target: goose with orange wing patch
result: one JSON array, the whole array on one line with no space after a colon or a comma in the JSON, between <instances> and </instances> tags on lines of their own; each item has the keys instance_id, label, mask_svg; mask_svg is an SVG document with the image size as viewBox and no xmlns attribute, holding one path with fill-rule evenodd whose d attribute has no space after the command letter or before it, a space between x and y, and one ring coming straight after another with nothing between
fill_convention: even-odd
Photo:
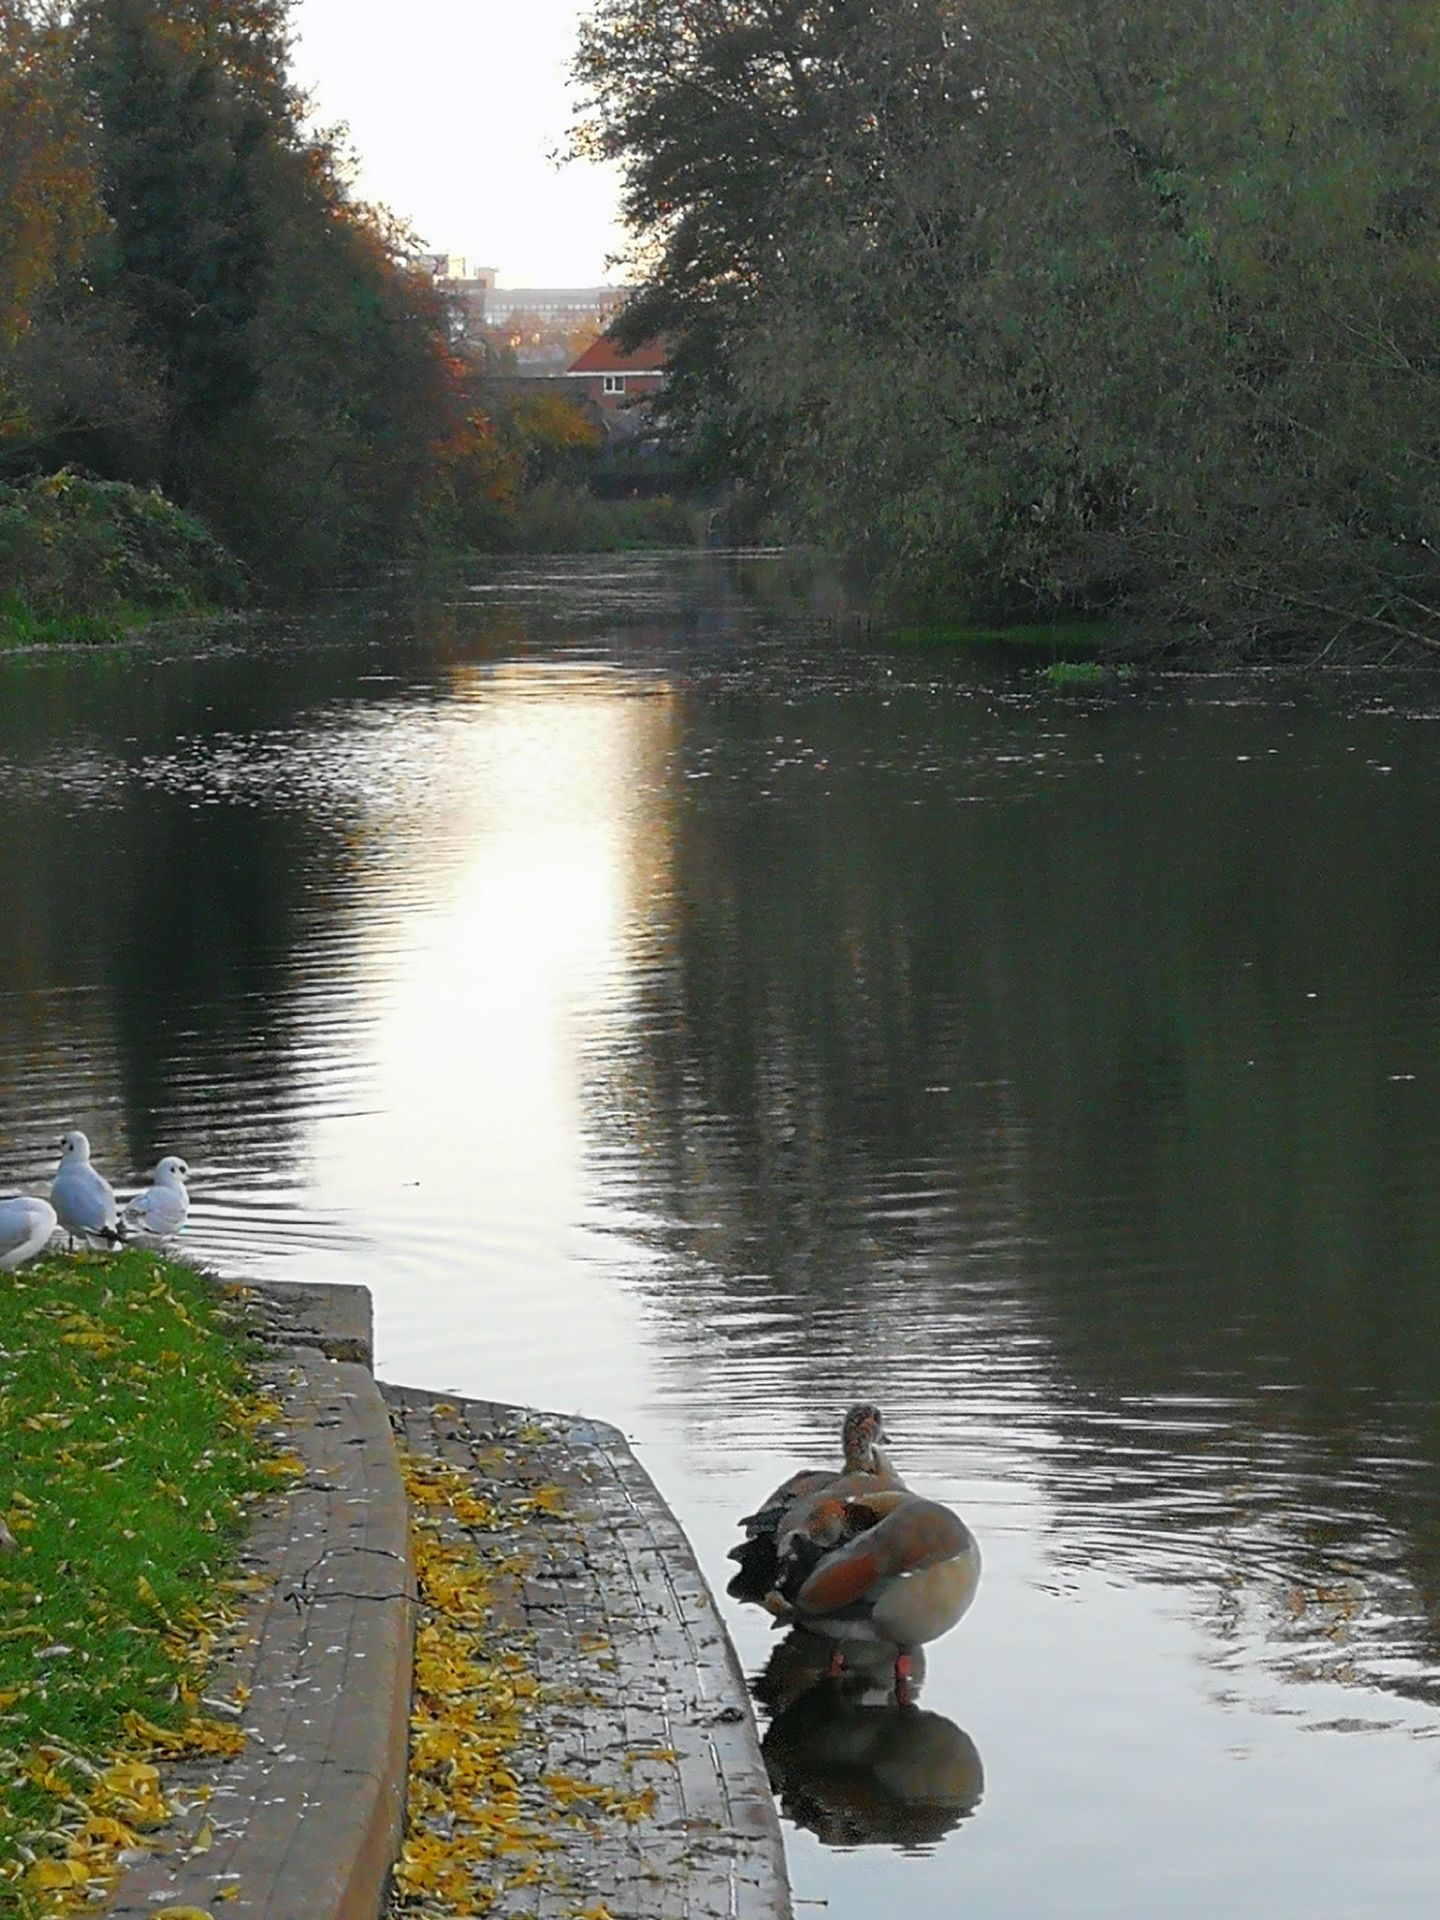
<instances>
[{"instance_id":1,"label":"goose with orange wing patch","mask_svg":"<svg viewBox=\"0 0 1440 1920\"><path fill-rule=\"evenodd\" d=\"M936 1640L958 1623L973 1601L982 1568L979 1547L967 1525L949 1507L901 1489L845 1500L822 1497L786 1546L767 1605L781 1623L802 1626L837 1643L831 1663L838 1672L846 1642L893 1649L897 1697L907 1696L911 1656L916 1648Z\"/></svg>"}]
</instances>

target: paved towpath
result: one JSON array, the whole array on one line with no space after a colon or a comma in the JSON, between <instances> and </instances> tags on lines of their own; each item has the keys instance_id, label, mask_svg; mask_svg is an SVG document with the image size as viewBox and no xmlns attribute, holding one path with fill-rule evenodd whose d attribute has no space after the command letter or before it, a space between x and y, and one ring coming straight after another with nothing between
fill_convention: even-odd
<instances>
[{"instance_id":1,"label":"paved towpath","mask_svg":"<svg viewBox=\"0 0 1440 1920\"><path fill-rule=\"evenodd\" d=\"M686 1538L617 1429L579 1419L377 1385L370 1370L369 1299L362 1288L263 1287L250 1296L271 1351L262 1372L281 1409L275 1433L304 1469L256 1526L242 1559L255 1587L206 1687L208 1710L244 1731L237 1754L163 1763L164 1786L183 1813L130 1860L106 1910L110 1920L140 1920L184 1907L224 1920L447 1920L472 1913L564 1920L788 1920L791 1907L780 1834L742 1673Z\"/></svg>"},{"instance_id":2,"label":"paved towpath","mask_svg":"<svg viewBox=\"0 0 1440 1920\"><path fill-rule=\"evenodd\" d=\"M495 1914L549 1918L601 1912L623 1920L784 1920L790 1904L779 1830L741 1670L687 1539L617 1429L599 1423L388 1387L384 1390L412 1476L439 1475L437 1504L416 1504L437 1545L475 1554L489 1581L490 1604L471 1644L482 1663L508 1662L522 1692L500 1760L508 1785L499 1802L484 1789L468 1803L478 1879ZM396 1913L411 1909L407 1868L419 1847L415 1910L423 1910L427 1866L444 1864L466 1837L466 1797L431 1793L422 1767L425 1743L417 1737L411 1835ZM441 1776L453 1750L446 1740L444 1694L432 1709ZM481 1503L467 1526L463 1502L443 1498L452 1473ZM525 1836L538 1833L557 1845L531 1854ZM432 1610L422 1602L422 1646ZM426 1547L418 1547L424 1589Z\"/></svg>"},{"instance_id":3,"label":"paved towpath","mask_svg":"<svg viewBox=\"0 0 1440 1920\"><path fill-rule=\"evenodd\" d=\"M220 1725L241 1729L244 1743L233 1757L183 1757L161 1763L163 1786L180 1817L149 1836L122 1876L107 1909L109 1920L131 1920L184 1908L236 1920L375 1920L403 1821L413 1618L407 1508L386 1414L367 1363L369 1302L362 1289L280 1289L253 1297L258 1326L269 1346L259 1378L280 1409L268 1437L297 1457L302 1471L283 1497L266 1504L240 1554L240 1570L251 1590L235 1632L226 1635L205 1688L204 1712Z\"/></svg>"}]
</instances>

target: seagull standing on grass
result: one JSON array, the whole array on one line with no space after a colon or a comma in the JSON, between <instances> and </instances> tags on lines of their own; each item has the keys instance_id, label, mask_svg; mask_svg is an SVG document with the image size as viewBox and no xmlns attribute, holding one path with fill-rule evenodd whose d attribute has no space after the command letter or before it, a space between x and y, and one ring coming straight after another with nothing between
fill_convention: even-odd
<instances>
[{"instance_id":1,"label":"seagull standing on grass","mask_svg":"<svg viewBox=\"0 0 1440 1920\"><path fill-rule=\"evenodd\" d=\"M58 1224L56 1210L46 1201L28 1196L0 1199L0 1271L14 1270L44 1250Z\"/></svg>"},{"instance_id":2,"label":"seagull standing on grass","mask_svg":"<svg viewBox=\"0 0 1440 1920\"><path fill-rule=\"evenodd\" d=\"M97 1239L113 1247L124 1238L119 1229L116 1197L110 1185L91 1165L89 1140L83 1132L74 1129L64 1135L60 1143L61 1158L49 1195L60 1225L74 1242L77 1238L87 1243Z\"/></svg>"},{"instance_id":3,"label":"seagull standing on grass","mask_svg":"<svg viewBox=\"0 0 1440 1920\"><path fill-rule=\"evenodd\" d=\"M122 1227L157 1238L167 1238L180 1233L188 1217L189 1197L184 1183L189 1173L188 1165L180 1156L170 1155L160 1160L152 1175L153 1184L135 1195L123 1209Z\"/></svg>"}]
</instances>

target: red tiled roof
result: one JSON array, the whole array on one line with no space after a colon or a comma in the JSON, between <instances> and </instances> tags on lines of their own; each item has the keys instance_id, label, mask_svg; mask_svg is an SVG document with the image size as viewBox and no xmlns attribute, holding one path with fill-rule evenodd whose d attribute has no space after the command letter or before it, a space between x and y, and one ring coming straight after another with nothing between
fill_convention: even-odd
<instances>
[{"instance_id":1,"label":"red tiled roof","mask_svg":"<svg viewBox=\"0 0 1440 1920\"><path fill-rule=\"evenodd\" d=\"M570 373L657 373L664 372L667 362L664 344L658 339L647 340L632 352L626 354L610 337L602 335L570 362Z\"/></svg>"}]
</instances>

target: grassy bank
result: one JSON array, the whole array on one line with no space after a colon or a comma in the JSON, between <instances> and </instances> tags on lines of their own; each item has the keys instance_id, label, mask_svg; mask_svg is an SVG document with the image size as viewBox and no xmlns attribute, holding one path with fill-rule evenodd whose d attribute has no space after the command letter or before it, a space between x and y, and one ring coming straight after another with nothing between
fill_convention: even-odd
<instances>
[{"instance_id":1,"label":"grassy bank","mask_svg":"<svg viewBox=\"0 0 1440 1920\"><path fill-rule=\"evenodd\" d=\"M200 522L157 493L117 482L90 479L67 471L0 489L0 646L107 642L159 620L202 616L239 606L248 596L241 568Z\"/></svg>"},{"instance_id":2,"label":"grassy bank","mask_svg":"<svg viewBox=\"0 0 1440 1920\"><path fill-rule=\"evenodd\" d=\"M203 525L156 492L64 472L15 486L0 486L0 647L104 644L178 622L214 620L247 604L252 597L240 566ZM695 509L670 498L612 500L555 480L491 500L479 497L432 528L431 561L442 568L463 555L611 552L693 547L701 536Z\"/></svg>"},{"instance_id":3,"label":"grassy bank","mask_svg":"<svg viewBox=\"0 0 1440 1920\"><path fill-rule=\"evenodd\" d=\"M163 610L130 602L118 602L105 612L35 613L21 598L0 599L0 649L39 646L89 646L104 645L194 621L198 625L234 617L233 610L203 602Z\"/></svg>"},{"instance_id":4,"label":"grassy bank","mask_svg":"<svg viewBox=\"0 0 1440 1920\"><path fill-rule=\"evenodd\" d=\"M938 620L900 625L895 636L902 644L922 647L969 650L1002 656L1036 667L1041 679L1052 691L1078 693L1113 692L1132 683L1134 675L1131 666L1113 664L1107 656L1114 650L1116 634L1110 623L1097 620L992 625Z\"/></svg>"},{"instance_id":5,"label":"grassy bank","mask_svg":"<svg viewBox=\"0 0 1440 1920\"><path fill-rule=\"evenodd\" d=\"M167 1815L153 1759L165 1753L221 1749L240 1736L234 1726L201 1713L198 1692L207 1649L227 1618L226 1577L249 1504L275 1477L254 1432L264 1410L251 1392L246 1340L212 1283L190 1269L135 1250L110 1258L55 1258L0 1278L0 1512L17 1545L0 1556L0 1917L31 1920L71 1910L112 1875L116 1854Z\"/></svg>"}]
</instances>

